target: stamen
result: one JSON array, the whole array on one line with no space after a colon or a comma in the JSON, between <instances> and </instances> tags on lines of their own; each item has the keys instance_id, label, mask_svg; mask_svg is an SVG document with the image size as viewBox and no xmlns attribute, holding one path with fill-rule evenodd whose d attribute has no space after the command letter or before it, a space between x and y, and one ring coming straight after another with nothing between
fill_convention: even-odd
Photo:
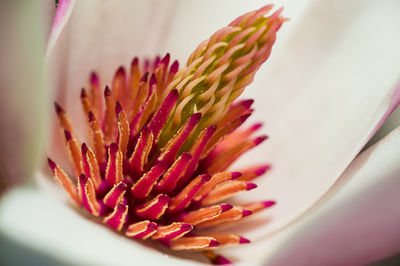
<instances>
[{"instance_id":1,"label":"stamen","mask_svg":"<svg viewBox=\"0 0 400 266\"><path fill-rule=\"evenodd\" d=\"M93 182L96 189L96 190L100 187L101 183L101 177L100 172L99 165L95 157L94 153L89 149L85 143L83 143L81 149L82 155L81 168L83 173L89 178L91 178Z\"/></svg>"},{"instance_id":2,"label":"stamen","mask_svg":"<svg viewBox=\"0 0 400 266\"><path fill-rule=\"evenodd\" d=\"M269 165L259 165L261 166L256 166L250 167L239 171L243 174L238 179L238 180L245 181L249 181L253 180L259 176L260 176L267 172L272 167Z\"/></svg>"},{"instance_id":3,"label":"stamen","mask_svg":"<svg viewBox=\"0 0 400 266\"><path fill-rule=\"evenodd\" d=\"M222 213L231 209L233 205L225 204L219 204L221 205L216 205L203 208L184 214L181 215L181 220L184 222L194 225L196 225L211 219L213 219L217 217Z\"/></svg>"},{"instance_id":4,"label":"stamen","mask_svg":"<svg viewBox=\"0 0 400 266\"><path fill-rule=\"evenodd\" d=\"M78 142L75 138L73 138L71 133L67 130L64 130L64 132L68 154L73 166L75 175L78 176L81 172L81 164L82 158L81 153Z\"/></svg>"},{"instance_id":5,"label":"stamen","mask_svg":"<svg viewBox=\"0 0 400 266\"><path fill-rule=\"evenodd\" d=\"M76 204L80 205L80 200L78 196L77 191L75 186L65 172L53 161L49 158L48 157L48 162L49 166L53 173L57 182L60 184L69 196Z\"/></svg>"},{"instance_id":6,"label":"stamen","mask_svg":"<svg viewBox=\"0 0 400 266\"><path fill-rule=\"evenodd\" d=\"M168 164L174 161L177 153L184 143L189 135L189 133L193 131L197 125L200 120L201 116L201 113L197 113L193 115L192 115L185 124L181 127L177 133L167 144L161 151L162 151L161 155L158 157L157 161L162 161Z\"/></svg>"},{"instance_id":7,"label":"stamen","mask_svg":"<svg viewBox=\"0 0 400 266\"><path fill-rule=\"evenodd\" d=\"M95 216L99 216L100 214L101 207L99 203L96 198L96 192L92 179L88 178L83 174L81 174L78 179L78 193L82 206L86 208L91 214Z\"/></svg>"},{"instance_id":8,"label":"stamen","mask_svg":"<svg viewBox=\"0 0 400 266\"><path fill-rule=\"evenodd\" d=\"M108 216L104 218L103 222L107 224L113 228L118 231L121 231L123 227L126 222L128 211L128 207L127 205L119 204L114 208L114 211Z\"/></svg>"},{"instance_id":9,"label":"stamen","mask_svg":"<svg viewBox=\"0 0 400 266\"><path fill-rule=\"evenodd\" d=\"M257 185L253 183L249 183L242 181L234 180L230 180L221 184L216 187L206 196L201 200L201 204L203 205L207 205L216 203L231 197L241 192L246 191L253 189L257 187Z\"/></svg>"},{"instance_id":10,"label":"stamen","mask_svg":"<svg viewBox=\"0 0 400 266\"><path fill-rule=\"evenodd\" d=\"M106 159L106 152L105 148L103 131L102 131L100 126L98 122L95 118L92 111L89 111L88 115L89 121L89 125L91 129L92 142L93 144L96 157L97 161L102 166Z\"/></svg>"},{"instance_id":11,"label":"stamen","mask_svg":"<svg viewBox=\"0 0 400 266\"><path fill-rule=\"evenodd\" d=\"M213 237L201 236L195 236L191 237L182 237L178 239L169 241L169 247L173 250L183 250L188 251L201 250L218 247L219 246L219 242L214 239Z\"/></svg>"},{"instance_id":12,"label":"stamen","mask_svg":"<svg viewBox=\"0 0 400 266\"><path fill-rule=\"evenodd\" d=\"M166 193L172 192L175 188L180 178L184 175L188 162L192 159L192 155L190 153L184 152L165 173L162 178L157 184L154 191Z\"/></svg>"},{"instance_id":13,"label":"stamen","mask_svg":"<svg viewBox=\"0 0 400 266\"><path fill-rule=\"evenodd\" d=\"M158 220L164 213L168 206L169 201L169 197L168 196L163 194L160 194L150 201L146 203L141 206L138 206L135 210L135 214L139 216L140 217L152 220Z\"/></svg>"},{"instance_id":14,"label":"stamen","mask_svg":"<svg viewBox=\"0 0 400 266\"><path fill-rule=\"evenodd\" d=\"M277 202L270 200L266 200L268 201L254 202L245 204L240 207L242 207L247 210L252 211L250 212L254 213L258 212L267 208L269 208L275 205L276 203Z\"/></svg>"},{"instance_id":15,"label":"stamen","mask_svg":"<svg viewBox=\"0 0 400 266\"><path fill-rule=\"evenodd\" d=\"M229 180L236 179L241 176L241 172L221 172L212 176L210 180L202 186L202 187L196 195L195 199L196 201L200 201L202 199L214 189L216 188L216 186L224 182Z\"/></svg>"},{"instance_id":16,"label":"stamen","mask_svg":"<svg viewBox=\"0 0 400 266\"><path fill-rule=\"evenodd\" d=\"M197 177L193 180L176 196L172 198L168 210L171 213L175 213L184 209L189 205L197 192L198 192L202 185L210 179L210 176L206 174Z\"/></svg>"},{"instance_id":17,"label":"stamen","mask_svg":"<svg viewBox=\"0 0 400 266\"><path fill-rule=\"evenodd\" d=\"M171 224L166 226L162 226L158 227L157 231L152 237L152 239L162 241L175 240L182 237L193 229L193 226L187 223L175 222Z\"/></svg>"},{"instance_id":18,"label":"stamen","mask_svg":"<svg viewBox=\"0 0 400 266\"><path fill-rule=\"evenodd\" d=\"M126 118L125 114L119 102L117 100L116 105L116 110L115 110L118 121L118 145L119 149L122 153L123 156L125 156L127 152L127 147L129 139L130 134L129 131L129 123Z\"/></svg>"},{"instance_id":19,"label":"stamen","mask_svg":"<svg viewBox=\"0 0 400 266\"><path fill-rule=\"evenodd\" d=\"M106 142L109 143L111 142L114 136L116 131L115 128L116 123L115 108L116 102L113 95L112 95L111 91L107 85L104 91L104 95L106 104L106 109L104 125L104 134Z\"/></svg>"},{"instance_id":20,"label":"stamen","mask_svg":"<svg viewBox=\"0 0 400 266\"><path fill-rule=\"evenodd\" d=\"M130 225L126 231L126 235L129 237L141 239L146 239L150 237L156 233L157 231L157 224L148 220L138 222Z\"/></svg>"},{"instance_id":21,"label":"stamen","mask_svg":"<svg viewBox=\"0 0 400 266\"><path fill-rule=\"evenodd\" d=\"M107 194L103 199L103 203L107 206L111 208L115 208L115 206L123 201L124 196L126 192L127 186L125 183L121 182L119 183L114 185L114 186Z\"/></svg>"},{"instance_id":22,"label":"stamen","mask_svg":"<svg viewBox=\"0 0 400 266\"><path fill-rule=\"evenodd\" d=\"M236 206L231 209L222 213L217 217L206 221L196 225L196 228L202 229L217 226L224 224L228 224L239 220L252 214L252 212L241 207Z\"/></svg>"},{"instance_id":23,"label":"stamen","mask_svg":"<svg viewBox=\"0 0 400 266\"><path fill-rule=\"evenodd\" d=\"M144 168L147 162L148 158L153 142L153 135L151 131L146 127L144 127L141 132L137 143L133 153L132 154L129 160L129 164L131 172L135 175L138 176L142 175L144 171Z\"/></svg>"},{"instance_id":24,"label":"stamen","mask_svg":"<svg viewBox=\"0 0 400 266\"><path fill-rule=\"evenodd\" d=\"M112 143L109 148L108 151L108 161L105 176L105 178L109 185L114 186L112 185L116 184L120 182L124 179L123 174L123 157L122 153L118 148L118 146L114 143Z\"/></svg>"},{"instance_id":25,"label":"stamen","mask_svg":"<svg viewBox=\"0 0 400 266\"><path fill-rule=\"evenodd\" d=\"M139 199L145 199L150 193L152 189L159 177L163 174L166 169L166 165L163 163L159 163L154 166L145 174L132 186L131 193L134 198Z\"/></svg>"}]
</instances>

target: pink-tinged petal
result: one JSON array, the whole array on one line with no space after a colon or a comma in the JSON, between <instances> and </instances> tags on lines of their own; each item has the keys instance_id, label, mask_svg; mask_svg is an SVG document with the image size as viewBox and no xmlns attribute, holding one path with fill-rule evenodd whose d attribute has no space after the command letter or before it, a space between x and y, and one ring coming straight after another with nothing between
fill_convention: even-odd
<instances>
[{"instance_id":1,"label":"pink-tinged petal","mask_svg":"<svg viewBox=\"0 0 400 266\"><path fill-rule=\"evenodd\" d=\"M52 25L48 42L48 45L47 49L51 49L51 48L55 43L55 42L61 33L69 18L70 17L75 4L75 0L59 0L57 5L52 23ZM54 6L54 1L53 4Z\"/></svg>"}]
</instances>

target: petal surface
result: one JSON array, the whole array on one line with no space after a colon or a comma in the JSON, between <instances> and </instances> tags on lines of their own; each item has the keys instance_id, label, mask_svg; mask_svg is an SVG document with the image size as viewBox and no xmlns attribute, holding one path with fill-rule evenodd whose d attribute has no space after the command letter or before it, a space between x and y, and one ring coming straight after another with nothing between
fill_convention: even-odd
<instances>
[{"instance_id":1,"label":"petal surface","mask_svg":"<svg viewBox=\"0 0 400 266\"><path fill-rule=\"evenodd\" d=\"M5 36L0 43L1 54L0 67L0 129L1 133L0 142L0 193L4 188L14 184L28 176L32 175L34 169L40 158L40 148L45 132L45 104L47 100L43 69L44 37L41 5L37 2L11 1L2 1L0 8L0 36Z\"/></svg>"},{"instance_id":2,"label":"petal surface","mask_svg":"<svg viewBox=\"0 0 400 266\"><path fill-rule=\"evenodd\" d=\"M44 254L61 262L65 265L140 265L185 265L189 262L197 263L187 260L193 258L193 254L186 255L186 259L178 258L171 254L167 255L167 249L160 246L161 252L152 247L118 234L99 224L79 214L70 206L37 188L30 188L26 187L16 189L6 194L0 206L0 235L10 239L25 248Z\"/></svg>"},{"instance_id":3,"label":"petal surface","mask_svg":"<svg viewBox=\"0 0 400 266\"><path fill-rule=\"evenodd\" d=\"M310 212L293 225L268 239L255 243L251 249L241 251L241 260L254 261L260 260L267 265L364 265L400 252L400 233L398 229L400 225L400 211L398 207L400 183L399 175L400 171L400 128L397 128L382 140L361 154L348 166L335 185L327 194L325 198L312 207L313 212ZM264 250L266 253L258 252L252 253L250 252Z\"/></svg>"},{"instance_id":4,"label":"petal surface","mask_svg":"<svg viewBox=\"0 0 400 266\"><path fill-rule=\"evenodd\" d=\"M272 51L271 59L258 74L255 81L246 92L248 97L256 99L254 118L266 122L265 130L270 137L269 141L244 158L239 162L239 166L267 160L272 163L272 169L266 177L258 180L259 189L252 192L254 197L260 200L267 198L275 199L278 203L270 211L262 214L264 226L251 231L248 235L252 240L261 239L278 230L303 213L329 190L340 175L390 113L399 103L399 89L396 85L400 76L400 39L396 37L396 27L400 22L398 14L400 3L396 1L388 1L383 5L370 1L335 1L334 5L327 1L315 1L301 21L297 23L288 43L276 54ZM279 34L276 45L279 48Z\"/></svg>"}]
</instances>

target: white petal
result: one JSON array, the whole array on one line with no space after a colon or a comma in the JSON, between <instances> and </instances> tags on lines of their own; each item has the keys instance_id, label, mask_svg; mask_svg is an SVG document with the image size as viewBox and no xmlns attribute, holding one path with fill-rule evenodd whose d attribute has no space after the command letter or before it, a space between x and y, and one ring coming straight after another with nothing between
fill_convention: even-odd
<instances>
[{"instance_id":1,"label":"white petal","mask_svg":"<svg viewBox=\"0 0 400 266\"><path fill-rule=\"evenodd\" d=\"M254 196L261 199L277 199L277 205L262 217L268 221L261 229L250 232L254 239L261 239L284 226L303 213L321 197L333 184L375 131L380 123L398 105L400 88L395 86L400 74L400 40L397 36L399 22L400 1L387 1L384 5L373 1L353 1L350 6L348 1L316 1L296 28L287 45L258 74L251 88L247 90L247 96L256 99L254 117L266 122L266 131L271 139L241 161L241 165L268 160L272 163L273 169L266 177L259 180L259 188L252 191ZM276 45L279 46L279 34Z\"/></svg>"},{"instance_id":2,"label":"white petal","mask_svg":"<svg viewBox=\"0 0 400 266\"><path fill-rule=\"evenodd\" d=\"M70 114L81 136L85 134L85 119L82 115L79 99L79 90L83 87L87 86L90 73L95 70L99 75L101 86L109 85L113 74L120 65L128 66L134 56L154 56L161 41L168 28L168 21L172 11L174 0L162 1L126 1L122 0L110 1L85 1L65 0L60 2L61 5L57 12L46 53L51 90L51 99L56 99ZM56 145L50 145L46 150L58 161L63 161L64 154L55 149ZM63 139L55 139L53 143L59 143ZM58 130L53 136L60 136Z\"/></svg>"},{"instance_id":3,"label":"white petal","mask_svg":"<svg viewBox=\"0 0 400 266\"><path fill-rule=\"evenodd\" d=\"M101 225L84 218L69 206L42 191L35 188L19 188L5 195L0 206L0 234L11 239L23 247L45 255L51 258L68 265L102 265L106 266L113 265L187 265L188 261L158 251L151 247L117 234ZM194 255L187 255L188 258Z\"/></svg>"},{"instance_id":4,"label":"white petal","mask_svg":"<svg viewBox=\"0 0 400 266\"><path fill-rule=\"evenodd\" d=\"M400 233L398 229L400 225L400 211L398 207L400 183L400 163L400 128L398 128L376 145L365 151L352 162L324 198L318 202L303 216L295 223L268 238L253 242L251 245L238 247L227 251L226 255L236 256L237 261L249 263L258 263L263 262L264 265L363 265L399 252Z\"/></svg>"},{"instance_id":5,"label":"white petal","mask_svg":"<svg viewBox=\"0 0 400 266\"><path fill-rule=\"evenodd\" d=\"M400 251L399 247L400 239L400 210L398 206L400 199L400 163L400 128L398 128L376 145L364 152L354 160L341 177L333 192L340 191L320 207L315 212L293 228L289 229L292 233L283 244L285 246L265 261L272 265L319 265L323 264L338 265L363 265L394 254Z\"/></svg>"},{"instance_id":6,"label":"white petal","mask_svg":"<svg viewBox=\"0 0 400 266\"><path fill-rule=\"evenodd\" d=\"M47 53L47 58L50 64L49 68L57 98L61 98L68 103L79 99L77 93L81 87L88 85L88 78L91 71L96 71L100 74L102 85L109 84L116 69L121 65L127 65L137 55L143 56L154 55L162 37L162 33L168 25L168 16L172 10L173 1L163 1L157 4L153 1L79 1L69 0L64 2L66 6L56 20L49 42Z\"/></svg>"},{"instance_id":7,"label":"white petal","mask_svg":"<svg viewBox=\"0 0 400 266\"><path fill-rule=\"evenodd\" d=\"M0 33L3 37L0 43L1 54L0 67L0 86L1 90L0 103L0 129L1 133L0 144L0 190L5 188L1 186L13 184L18 180L31 174L40 157L39 149L45 130L44 107L47 100L43 76L43 63L44 41L40 4L36 2L12 1L3 1L0 8Z\"/></svg>"},{"instance_id":8,"label":"white petal","mask_svg":"<svg viewBox=\"0 0 400 266\"><path fill-rule=\"evenodd\" d=\"M205 0L201 1L180 1L176 8L169 33L166 38L161 48L163 52L170 52L172 56L177 58L184 65L188 57L198 44L202 41L210 37L212 33L227 25L237 17L247 12L258 9L269 3L262 0L245 1L239 0L221 0L217 1L211 0ZM275 5L275 9L284 7L283 15L291 19L290 25L286 25L281 29L278 38L281 46L290 35L294 27L298 22L311 2L311 0L299 0L295 1L287 0L278 0L271 2Z\"/></svg>"}]
</instances>

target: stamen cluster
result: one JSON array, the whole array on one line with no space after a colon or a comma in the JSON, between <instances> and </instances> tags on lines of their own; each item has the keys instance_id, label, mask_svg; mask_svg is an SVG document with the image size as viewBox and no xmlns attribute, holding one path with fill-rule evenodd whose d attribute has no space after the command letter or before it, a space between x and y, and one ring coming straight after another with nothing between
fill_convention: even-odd
<instances>
[{"instance_id":1,"label":"stamen cluster","mask_svg":"<svg viewBox=\"0 0 400 266\"><path fill-rule=\"evenodd\" d=\"M227 232L211 232L207 229L239 221L248 216L273 205L274 201L253 202L234 206L224 201L237 194L258 187L250 181L268 171L269 165L259 165L233 172L227 170L236 159L265 140L266 136L251 137L262 125L256 124L245 129L239 128L252 113L252 100L235 101L247 85L251 83L258 68L268 58L278 30L285 19L280 16L281 9L267 17L263 16L273 7L267 6L241 16L200 44L190 56L186 66L180 69L177 61L170 64L170 54L140 63L138 58L134 58L128 71L121 66L116 72L110 89L107 85L102 94L99 76L95 72L90 75L89 90L82 89L81 97L84 113L87 118L91 145L82 142L74 129L66 112L56 103L56 112L65 136L66 145L75 179L71 179L53 160L47 159L56 179L76 205L81 206L94 216L101 217L104 223L131 238L148 239L159 241L174 250L203 251L236 244L249 243L246 238ZM207 256L215 263L228 262L223 257L207 252Z\"/></svg>"}]
</instances>

